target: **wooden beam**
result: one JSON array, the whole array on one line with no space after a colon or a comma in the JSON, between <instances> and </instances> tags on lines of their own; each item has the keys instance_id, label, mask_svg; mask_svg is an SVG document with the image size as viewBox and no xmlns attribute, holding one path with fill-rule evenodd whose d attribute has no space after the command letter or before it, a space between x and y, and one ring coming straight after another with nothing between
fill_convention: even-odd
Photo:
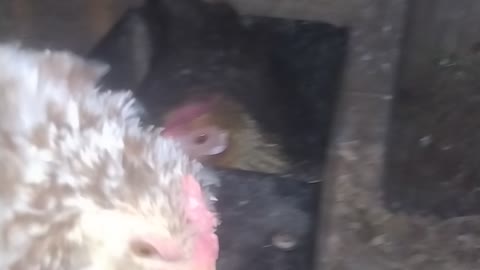
<instances>
[{"instance_id":1,"label":"wooden beam","mask_svg":"<svg viewBox=\"0 0 480 270\"><path fill-rule=\"evenodd\" d=\"M313 20L322 21L341 26L349 25L352 21L354 14L363 6L366 1L364 0L228 0L241 14L275 17L293 19Z\"/></svg>"},{"instance_id":2,"label":"wooden beam","mask_svg":"<svg viewBox=\"0 0 480 270\"><path fill-rule=\"evenodd\" d=\"M381 190L388 126L396 81L396 76L407 5L407 0L392 0L390 1L370 1L370 4L357 11L352 21L351 36L349 43L349 55L347 59L343 88L340 96L338 109L331 140L325 172L324 199L321 203L321 223L318 238L316 269L329 270L359 269L380 270L394 269L388 260L379 253L372 244L382 241L382 236L372 234L378 224L392 216L383 206Z\"/></svg>"}]
</instances>

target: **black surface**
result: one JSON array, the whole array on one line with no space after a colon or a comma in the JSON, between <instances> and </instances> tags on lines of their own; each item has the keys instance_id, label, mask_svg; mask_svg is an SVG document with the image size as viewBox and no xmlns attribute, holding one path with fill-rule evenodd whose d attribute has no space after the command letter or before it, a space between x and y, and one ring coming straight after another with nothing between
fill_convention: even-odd
<instances>
[{"instance_id":1,"label":"black surface","mask_svg":"<svg viewBox=\"0 0 480 270\"><path fill-rule=\"evenodd\" d=\"M218 197L220 202L217 207L221 217L222 222L218 232L220 240L220 257L218 263L218 270L259 270L276 269L289 270L311 269L313 261L313 250L316 219L316 203L320 183L310 184L291 178L282 178L278 176L233 170L223 170L218 172L222 182ZM287 251L272 246L272 236L278 233L289 233L297 239L296 247Z\"/></svg>"},{"instance_id":2,"label":"black surface","mask_svg":"<svg viewBox=\"0 0 480 270\"><path fill-rule=\"evenodd\" d=\"M243 17L251 21L250 28L269 38L270 42L267 48L270 58L268 68L277 86L274 96L278 99L286 125L279 131L283 136L288 154L298 161L313 161L317 167L323 164L333 116L336 109L337 94L339 89L348 39L347 29L335 27L325 23L272 18L250 17ZM301 172L305 166L296 172Z\"/></svg>"}]
</instances>

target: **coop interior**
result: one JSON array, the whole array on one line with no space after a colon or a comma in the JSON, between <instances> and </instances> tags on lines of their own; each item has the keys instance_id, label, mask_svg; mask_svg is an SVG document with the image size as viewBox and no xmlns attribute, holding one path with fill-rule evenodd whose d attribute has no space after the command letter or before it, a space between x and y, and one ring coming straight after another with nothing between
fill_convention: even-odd
<instances>
[{"instance_id":1,"label":"coop interior","mask_svg":"<svg viewBox=\"0 0 480 270\"><path fill-rule=\"evenodd\" d=\"M215 111L218 124L232 132L234 154L226 158L208 159L220 177L222 184L218 191L220 255L217 265L218 270L253 269L477 269L480 265L480 218L479 160L480 130L476 117L480 115L479 77L480 73L478 30L480 4L472 0L459 1L435 0L418 1L328 0L229 0L238 18L222 6L224 1L203 1L200 9L194 0L157 0L159 5L149 6L141 0L70 0L66 1L0 0L0 41L14 40L35 48L66 49L110 65L111 69L103 82L106 87L136 89L140 100L146 104L148 121L161 125L162 117L194 97L218 95L234 101Z\"/></svg>"}]
</instances>

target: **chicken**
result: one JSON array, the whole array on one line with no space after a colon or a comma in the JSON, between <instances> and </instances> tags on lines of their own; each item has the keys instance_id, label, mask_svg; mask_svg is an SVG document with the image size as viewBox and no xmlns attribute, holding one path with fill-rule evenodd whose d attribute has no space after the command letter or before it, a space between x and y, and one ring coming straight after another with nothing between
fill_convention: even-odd
<instances>
[{"instance_id":1,"label":"chicken","mask_svg":"<svg viewBox=\"0 0 480 270\"><path fill-rule=\"evenodd\" d=\"M52 270L121 270L214 270L218 253L218 241L215 231L218 221L210 188L219 184L217 178L195 161L187 157L173 140L159 136L160 130L141 126L140 117L142 110L128 91L98 92L96 81L107 72L108 67L96 62L88 62L67 51L40 51L11 44L0 44L0 163L2 174L0 185L0 243L0 269L15 270L45 269Z\"/></svg>"},{"instance_id":2,"label":"chicken","mask_svg":"<svg viewBox=\"0 0 480 270\"><path fill-rule=\"evenodd\" d=\"M175 108L164 117L164 129L162 134L178 140L185 152L203 163L210 166L239 169L269 173L283 173L289 169L291 165L281 146L275 142L275 138L262 131L258 124L242 106L234 100L221 95L217 95L203 100L189 101Z\"/></svg>"},{"instance_id":3,"label":"chicken","mask_svg":"<svg viewBox=\"0 0 480 270\"><path fill-rule=\"evenodd\" d=\"M147 121L156 126L164 126L167 134L180 142L187 153L207 166L247 170L269 173L286 173L292 169L294 160L289 159L282 131L289 125L282 120L288 112L279 100L278 86L270 67L270 55L263 41L267 40L243 25L241 17L229 3L222 1L184 0L148 0L139 9L131 9L114 26L90 53L88 57L112 64L112 70L102 78L102 83L114 88L133 87L137 98L145 106Z\"/></svg>"}]
</instances>

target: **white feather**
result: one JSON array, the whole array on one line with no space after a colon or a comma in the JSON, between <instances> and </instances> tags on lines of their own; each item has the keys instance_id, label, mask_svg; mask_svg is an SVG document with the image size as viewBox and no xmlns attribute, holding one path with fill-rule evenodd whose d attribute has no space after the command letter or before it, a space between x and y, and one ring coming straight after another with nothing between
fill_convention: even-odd
<instances>
[{"instance_id":1,"label":"white feather","mask_svg":"<svg viewBox=\"0 0 480 270\"><path fill-rule=\"evenodd\" d=\"M0 44L0 165L4 172L0 185L0 269L31 269L68 270L89 269L94 270L117 269L113 266L121 259L129 263L130 269L149 269L144 262L124 256L128 251L127 238L134 232L152 232L167 236L176 225L187 235L191 233L183 212L185 201L182 197L181 181L184 176L201 174L202 166L185 155L175 142L158 136L158 131L140 126L140 114L144 111L137 105L130 91L100 92L95 83L109 69L105 65L87 61L67 52L29 50L13 44ZM83 264L70 268L64 268L74 262ZM56 250L63 245L69 249Z\"/></svg>"}]
</instances>

